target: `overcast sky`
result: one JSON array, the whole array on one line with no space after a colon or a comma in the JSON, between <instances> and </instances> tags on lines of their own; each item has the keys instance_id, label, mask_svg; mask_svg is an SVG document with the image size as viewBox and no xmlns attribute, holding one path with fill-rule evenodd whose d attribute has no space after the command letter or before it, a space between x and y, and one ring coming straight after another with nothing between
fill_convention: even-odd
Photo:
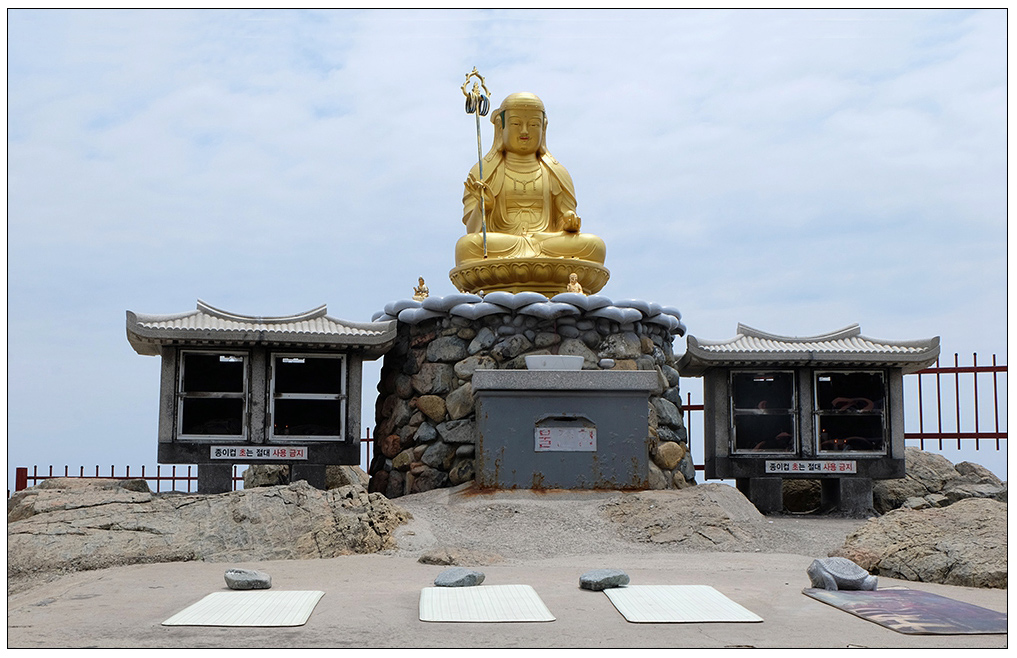
<instances>
[{"instance_id":1,"label":"overcast sky","mask_svg":"<svg viewBox=\"0 0 1017 658\"><path fill-rule=\"evenodd\" d=\"M475 124L464 112L460 86L475 65L486 78L495 106L512 91L531 91L543 98L549 117L548 146L573 176L584 229L606 239L611 280L601 293L613 299L640 298L680 308L691 335L712 340L732 338L739 322L773 333L807 337L859 322L864 335L887 339L942 338L943 354L1006 361L1006 11L18 11L8 11L8 460L13 465L155 465L160 360L135 354L125 337L125 311L162 314L193 310L197 299L245 315L288 315L327 303L330 316L366 322L389 301L409 297L420 275L435 296L455 292L448 278L461 225L462 183L476 157ZM969 458L1006 473L985 448ZM363 388L373 392L378 369L367 369ZM371 395L362 424L373 427ZM484 150L490 147L491 127L484 122Z\"/></svg>"}]
</instances>

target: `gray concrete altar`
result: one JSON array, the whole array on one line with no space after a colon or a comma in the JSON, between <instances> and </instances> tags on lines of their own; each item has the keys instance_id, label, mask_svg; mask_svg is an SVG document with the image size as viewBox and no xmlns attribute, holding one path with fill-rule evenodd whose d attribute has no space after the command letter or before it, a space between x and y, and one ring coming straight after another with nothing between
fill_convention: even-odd
<instances>
[{"instance_id":1,"label":"gray concrete altar","mask_svg":"<svg viewBox=\"0 0 1017 658\"><path fill-rule=\"evenodd\" d=\"M649 394L660 385L654 371L479 370L472 377L477 407L476 481L480 487L540 489L644 489L649 487L648 447L651 440L647 431Z\"/></svg>"}]
</instances>

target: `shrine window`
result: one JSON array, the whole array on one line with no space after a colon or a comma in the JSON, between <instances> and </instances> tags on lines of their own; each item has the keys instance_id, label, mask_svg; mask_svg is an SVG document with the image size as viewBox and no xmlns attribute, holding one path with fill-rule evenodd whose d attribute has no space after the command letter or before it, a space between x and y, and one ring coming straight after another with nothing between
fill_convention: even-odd
<instances>
[{"instance_id":1,"label":"shrine window","mask_svg":"<svg viewBox=\"0 0 1017 658\"><path fill-rule=\"evenodd\" d=\"M797 411L794 371L731 371L732 424L732 453L773 453L778 454L795 453L797 449Z\"/></svg>"},{"instance_id":2,"label":"shrine window","mask_svg":"<svg viewBox=\"0 0 1017 658\"><path fill-rule=\"evenodd\" d=\"M867 453L884 454L887 449L886 404L887 392L885 375L882 371L816 371L815 376L815 421L817 448L819 454L840 453Z\"/></svg>"},{"instance_id":3,"label":"shrine window","mask_svg":"<svg viewBox=\"0 0 1017 658\"><path fill-rule=\"evenodd\" d=\"M346 361L342 355L273 354L271 358L271 438L281 440L296 438L303 440L343 438L344 430L345 406L347 401L346 390Z\"/></svg>"},{"instance_id":4,"label":"shrine window","mask_svg":"<svg viewBox=\"0 0 1017 658\"><path fill-rule=\"evenodd\" d=\"M246 422L248 387L248 354L238 352L212 352L182 351L178 382L178 433L183 436L194 437L217 437L242 438L246 436Z\"/></svg>"}]
</instances>

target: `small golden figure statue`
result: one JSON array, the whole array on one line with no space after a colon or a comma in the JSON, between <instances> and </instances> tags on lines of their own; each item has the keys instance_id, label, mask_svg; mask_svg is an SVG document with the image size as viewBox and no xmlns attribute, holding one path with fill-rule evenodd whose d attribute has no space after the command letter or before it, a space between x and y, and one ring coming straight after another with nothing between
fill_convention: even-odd
<instances>
[{"instance_id":1,"label":"small golden figure statue","mask_svg":"<svg viewBox=\"0 0 1017 658\"><path fill-rule=\"evenodd\" d=\"M495 128L493 145L481 163L474 165L465 183L463 220L467 232L455 245L456 266L449 274L456 287L466 292L503 290L508 292L537 291L550 297L560 292L574 273L578 284L595 293L607 282L610 272L603 266L607 248L602 238L580 231L581 221L576 212L576 197L570 173L547 151L545 132L547 121L542 101L535 94L524 92L509 95L490 116Z\"/></svg>"},{"instance_id":2,"label":"small golden figure statue","mask_svg":"<svg viewBox=\"0 0 1017 658\"><path fill-rule=\"evenodd\" d=\"M413 299L417 301L422 301L429 296L429 291L426 285L423 277L418 277L419 285L413 288L414 292Z\"/></svg>"},{"instance_id":3,"label":"small golden figure statue","mask_svg":"<svg viewBox=\"0 0 1017 658\"><path fill-rule=\"evenodd\" d=\"M585 294L581 284L579 283L577 274L573 272L569 274L569 281L566 287L566 292L572 293L576 293Z\"/></svg>"}]
</instances>

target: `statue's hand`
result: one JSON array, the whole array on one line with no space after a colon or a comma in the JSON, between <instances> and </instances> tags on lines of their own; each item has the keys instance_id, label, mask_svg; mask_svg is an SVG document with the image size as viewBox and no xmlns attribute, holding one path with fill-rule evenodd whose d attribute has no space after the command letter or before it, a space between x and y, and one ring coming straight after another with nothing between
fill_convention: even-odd
<instances>
[{"instance_id":1,"label":"statue's hand","mask_svg":"<svg viewBox=\"0 0 1017 658\"><path fill-rule=\"evenodd\" d=\"M484 202L488 207L492 207L494 203L494 199L487 184L483 181L477 179L471 171L465 183L466 190L472 195L479 197L483 195Z\"/></svg>"},{"instance_id":2,"label":"statue's hand","mask_svg":"<svg viewBox=\"0 0 1017 658\"><path fill-rule=\"evenodd\" d=\"M562 214L562 222L564 231L572 233L578 233L581 225L581 218L573 211L569 210Z\"/></svg>"}]
</instances>

